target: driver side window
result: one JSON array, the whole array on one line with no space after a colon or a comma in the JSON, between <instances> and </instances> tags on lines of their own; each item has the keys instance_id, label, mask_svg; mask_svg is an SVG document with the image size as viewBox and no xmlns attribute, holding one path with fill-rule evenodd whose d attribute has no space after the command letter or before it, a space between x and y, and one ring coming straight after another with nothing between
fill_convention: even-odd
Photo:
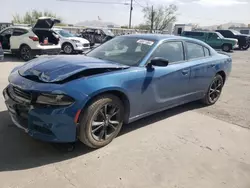
<instances>
[{"instance_id":1,"label":"driver side window","mask_svg":"<svg viewBox=\"0 0 250 188\"><path fill-rule=\"evenodd\" d=\"M169 61L169 63L179 62L184 60L184 59L183 42L167 42L162 44L154 51L154 52L151 58L152 59L156 57L164 58L165 59Z\"/></svg>"}]
</instances>

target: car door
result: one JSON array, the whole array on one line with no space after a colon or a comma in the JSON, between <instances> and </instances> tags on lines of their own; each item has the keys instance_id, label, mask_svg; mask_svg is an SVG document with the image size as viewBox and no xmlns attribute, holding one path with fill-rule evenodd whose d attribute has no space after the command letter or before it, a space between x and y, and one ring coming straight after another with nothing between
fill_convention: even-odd
<instances>
[{"instance_id":1,"label":"car door","mask_svg":"<svg viewBox=\"0 0 250 188\"><path fill-rule=\"evenodd\" d=\"M220 49L222 45L222 42L219 36L215 33L208 33L208 37L207 38L206 43L212 47L218 49Z\"/></svg>"},{"instance_id":2,"label":"car door","mask_svg":"<svg viewBox=\"0 0 250 188\"><path fill-rule=\"evenodd\" d=\"M190 78L189 89L190 96L192 99L196 99L202 97L204 93L205 92L206 92L210 83L216 72L215 68L216 62L210 52L209 48L206 47L200 44L198 44L192 41L186 41L185 44L186 51L187 53L187 57L189 64L191 68Z\"/></svg>"},{"instance_id":3,"label":"car door","mask_svg":"<svg viewBox=\"0 0 250 188\"><path fill-rule=\"evenodd\" d=\"M169 61L169 65L165 67L153 67L153 70L147 70L145 82L143 91L146 91L149 85L151 89L148 90L152 92L150 95L151 98L154 97L154 100L145 101L145 108L148 104L148 111L151 110L161 109L167 107L169 107L180 104L188 100L188 89L190 73L190 69L189 64L185 62L185 55L182 41L169 41L160 45L153 53L149 61L154 58L158 57L166 59Z\"/></svg>"},{"instance_id":4,"label":"car door","mask_svg":"<svg viewBox=\"0 0 250 188\"><path fill-rule=\"evenodd\" d=\"M23 35L27 34L28 32L28 30L27 29L17 28L13 28L13 33L11 38L10 39L10 45L12 50L17 50L19 49L21 44L22 44L24 39Z\"/></svg>"},{"instance_id":5,"label":"car door","mask_svg":"<svg viewBox=\"0 0 250 188\"><path fill-rule=\"evenodd\" d=\"M2 44L2 48L5 50L10 50L11 46L10 45L10 39L13 33L13 28L8 28L6 29L0 33L0 40Z\"/></svg>"}]
</instances>

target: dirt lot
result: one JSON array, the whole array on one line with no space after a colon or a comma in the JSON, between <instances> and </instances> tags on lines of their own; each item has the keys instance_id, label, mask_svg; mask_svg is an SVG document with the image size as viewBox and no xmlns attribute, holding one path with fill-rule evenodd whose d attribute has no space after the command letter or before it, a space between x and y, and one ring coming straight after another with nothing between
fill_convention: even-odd
<instances>
[{"instance_id":1,"label":"dirt lot","mask_svg":"<svg viewBox=\"0 0 250 188\"><path fill-rule=\"evenodd\" d=\"M196 102L157 114L124 127L120 136L107 147L97 150L90 150L78 142L73 152L67 152L67 145L54 145L33 140L13 125L6 110L2 96L0 100L0 188L7 188L58 188L84 187L93 188L97 187L112 188L141 188L165 187L176 188L239 188L250 188L250 175L250 129L250 115L250 65L250 52L237 51L233 53L233 70L231 76L226 84L222 97L216 105L209 107L203 107ZM7 56L4 63L0 63L0 88L1 90L7 85L7 76L12 68L23 63L14 58Z\"/></svg>"}]
</instances>

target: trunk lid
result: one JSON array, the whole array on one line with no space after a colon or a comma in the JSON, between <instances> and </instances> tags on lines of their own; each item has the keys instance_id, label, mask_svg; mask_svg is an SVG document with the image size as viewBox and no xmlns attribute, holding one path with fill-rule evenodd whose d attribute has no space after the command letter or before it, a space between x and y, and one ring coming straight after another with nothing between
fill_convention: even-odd
<instances>
[{"instance_id":1,"label":"trunk lid","mask_svg":"<svg viewBox=\"0 0 250 188\"><path fill-rule=\"evenodd\" d=\"M38 58L31 61L20 67L18 71L21 76L28 78L34 77L40 81L49 83L58 82L62 81L68 78L81 72L96 69L124 69L130 67L128 66L119 64L90 57L84 56L75 56L50 56Z\"/></svg>"},{"instance_id":2,"label":"trunk lid","mask_svg":"<svg viewBox=\"0 0 250 188\"><path fill-rule=\"evenodd\" d=\"M51 29L54 25L56 23L60 23L60 20L49 17L40 17L37 21L35 25L34 24L33 29Z\"/></svg>"}]
</instances>

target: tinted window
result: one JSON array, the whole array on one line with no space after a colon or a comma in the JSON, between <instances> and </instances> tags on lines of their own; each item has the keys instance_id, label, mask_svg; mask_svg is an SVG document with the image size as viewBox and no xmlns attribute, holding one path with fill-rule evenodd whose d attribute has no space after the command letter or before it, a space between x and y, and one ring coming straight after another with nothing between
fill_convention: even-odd
<instances>
[{"instance_id":1,"label":"tinted window","mask_svg":"<svg viewBox=\"0 0 250 188\"><path fill-rule=\"evenodd\" d=\"M11 28L12 29L7 29L2 32L1 34L2 36L11 35L13 34L13 29Z\"/></svg>"},{"instance_id":2,"label":"tinted window","mask_svg":"<svg viewBox=\"0 0 250 188\"><path fill-rule=\"evenodd\" d=\"M203 46L193 43L188 42L186 43L187 49L187 53L188 59L192 59L204 57L205 56L204 53Z\"/></svg>"},{"instance_id":3,"label":"tinted window","mask_svg":"<svg viewBox=\"0 0 250 188\"><path fill-rule=\"evenodd\" d=\"M183 61L184 59L183 46L182 42L168 42L160 45L153 54L153 57L151 58L157 57L161 57L167 59L170 63L172 62L176 62Z\"/></svg>"},{"instance_id":4,"label":"tinted window","mask_svg":"<svg viewBox=\"0 0 250 188\"><path fill-rule=\"evenodd\" d=\"M87 54L87 56L93 57L104 60L109 61L115 62L126 65L133 66L137 66L141 61L149 52L151 50L155 43L156 42L152 40L148 40L132 37L116 37L113 39L108 41L94 49Z\"/></svg>"},{"instance_id":5,"label":"tinted window","mask_svg":"<svg viewBox=\"0 0 250 188\"><path fill-rule=\"evenodd\" d=\"M209 33L208 38L209 39L217 39L218 35L215 33Z\"/></svg>"},{"instance_id":6,"label":"tinted window","mask_svg":"<svg viewBox=\"0 0 250 188\"><path fill-rule=\"evenodd\" d=\"M200 32L184 32L184 35L187 36L204 36L204 33Z\"/></svg>"},{"instance_id":7,"label":"tinted window","mask_svg":"<svg viewBox=\"0 0 250 188\"><path fill-rule=\"evenodd\" d=\"M16 28L15 30L14 28L13 36L18 36L28 33L28 31L24 29L22 29Z\"/></svg>"},{"instance_id":8,"label":"tinted window","mask_svg":"<svg viewBox=\"0 0 250 188\"><path fill-rule=\"evenodd\" d=\"M206 57L209 56L210 56L210 52L208 48L204 47L204 52Z\"/></svg>"},{"instance_id":9,"label":"tinted window","mask_svg":"<svg viewBox=\"0 0 250 188\"><path fill-rule=\"evenodd\" d=\"M240 33L243 34L250 34L249 30L241 30Z\"/></svg>"}]
</instances>

